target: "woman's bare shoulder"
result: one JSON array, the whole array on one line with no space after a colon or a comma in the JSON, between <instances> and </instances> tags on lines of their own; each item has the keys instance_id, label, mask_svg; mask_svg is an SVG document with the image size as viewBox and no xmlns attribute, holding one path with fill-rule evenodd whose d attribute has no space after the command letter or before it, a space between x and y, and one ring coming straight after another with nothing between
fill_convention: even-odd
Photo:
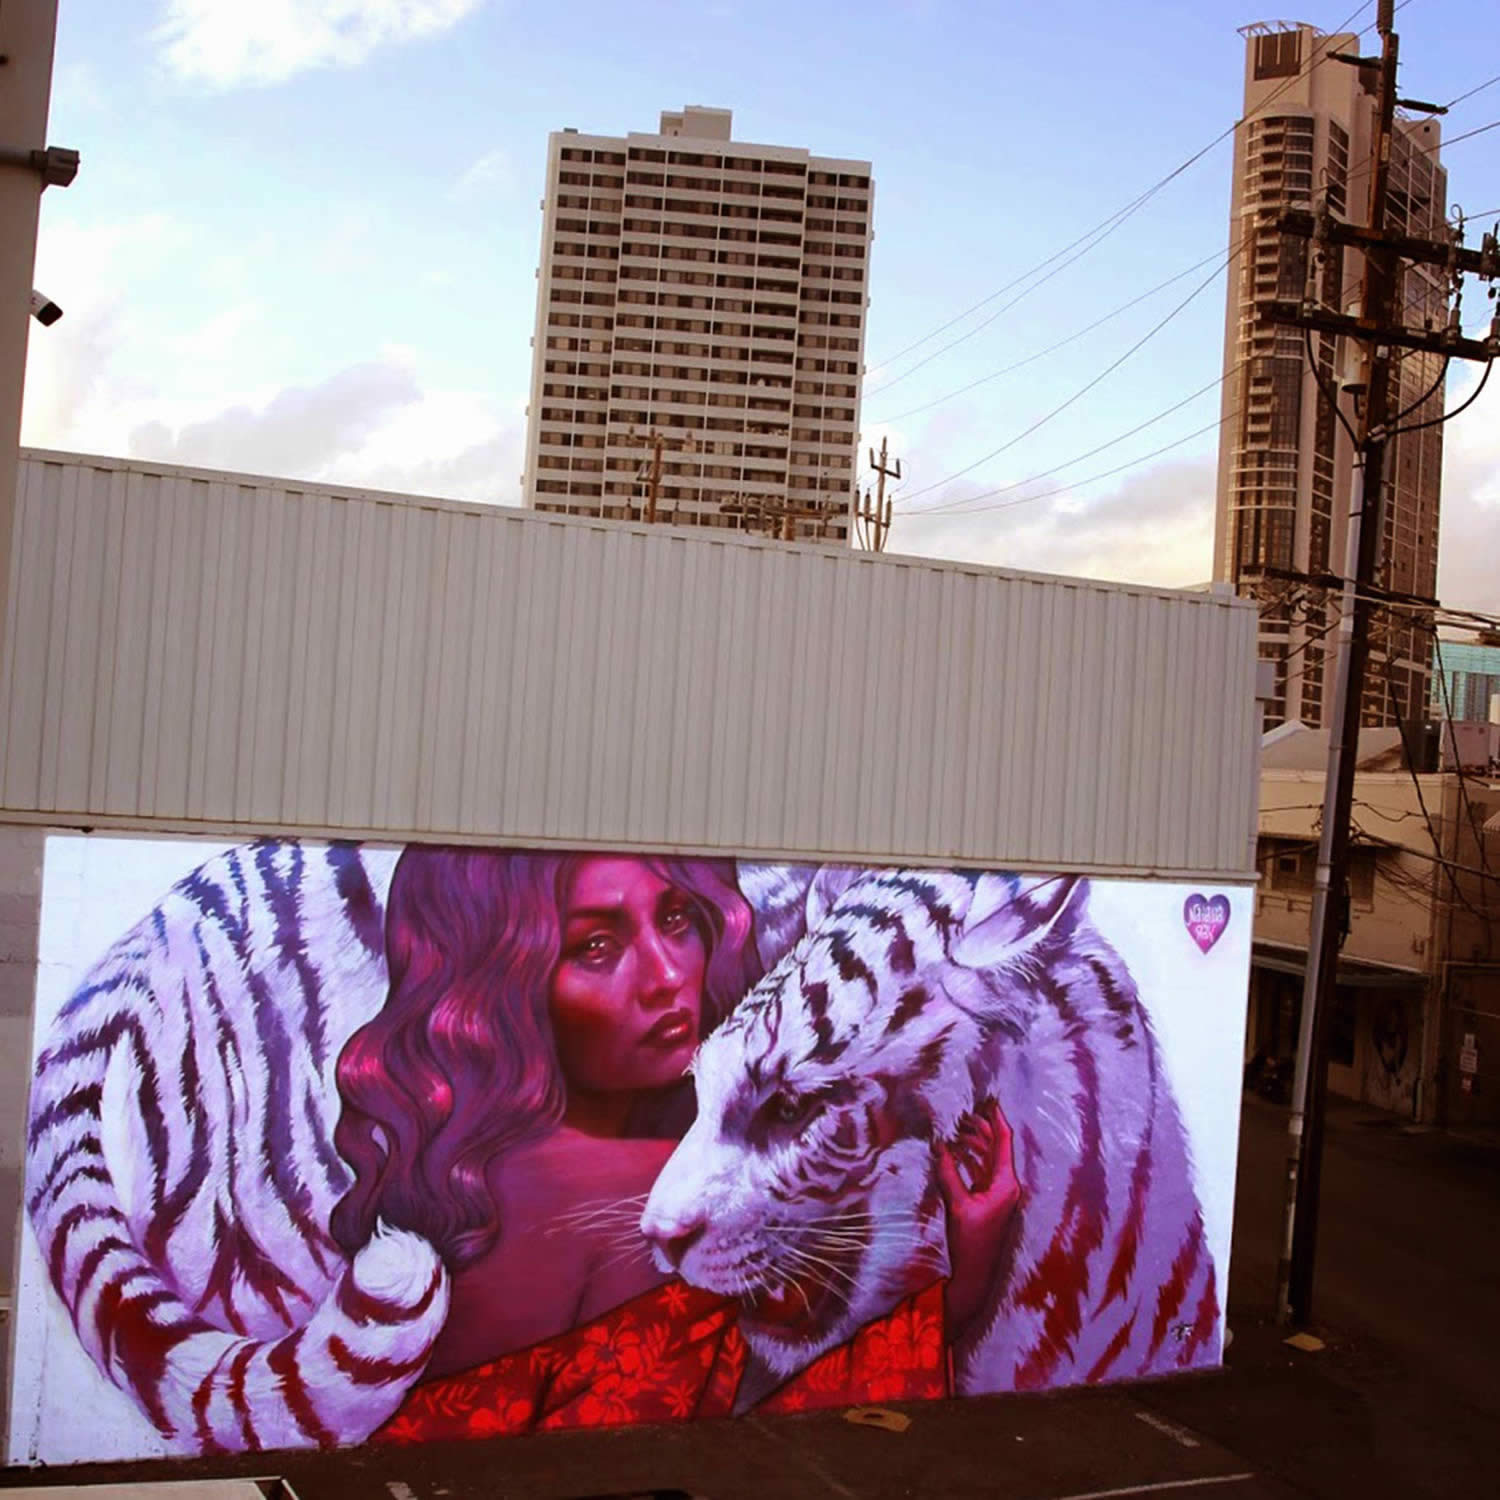
<instances>
[{"instance_id":1,"label":"woman's bare shoulder","mask_svg":"<svg viewBox=\"0 0 1500 1500\"><path fill-rule=\"evenodd\" d=\"M428 1372L440 1374L467 1367L555 1336L661 1281L635 1231L645 1199L674 1143L669 1141L600 1139L561 1129L549 1137L508 1152L495 1175L501 1204L502 1235L485 1257L455 1276L450 1314Z\"/></svg>"},{"instance_id":2,"label":"woman's bare shoulder","mask_svg":"<svg viewBox=\"0 0 1500 1500\"><path fill-rule=\"evenodd\" d=\"M565 1127L511 1157L507 1173L515 1187L524 1182L539 1202L581 1204L583 1200L599 1197L626 1198L649 1192L676 1143L669 1140L641 1139L612 1139L589 1136Z\"/></svg>"}]
</instances>

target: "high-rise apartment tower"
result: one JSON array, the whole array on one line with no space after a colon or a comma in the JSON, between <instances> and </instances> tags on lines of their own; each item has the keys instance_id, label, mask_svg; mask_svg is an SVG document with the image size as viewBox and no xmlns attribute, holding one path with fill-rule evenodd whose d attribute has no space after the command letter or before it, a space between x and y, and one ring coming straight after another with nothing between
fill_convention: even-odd
<instances>
[{"instance_id":1,"label":"high-rise apartment tower","mask_svg":"<svg viewBox=\"0 0 1500 1500\"><path fill-rule=\"evenodd\" d=\"M662 114L659 133L609 137L562 131L550 136L523 495L539 510L624 519L644 516L654 487L656 520L847 542L855 476L873 191L867 162L813 156L805 149L733 142L730 111L691 107Z\"/></svg>"},{"instance_id":2,"label":"high-rise apartment tower","mask_svg":"<svg viewBox=\"0 0 1500 1500\"><path fill-rule=\"evenodd\" d=\"M1328 208L1338 219L1367 224L1377 81L1374 70L1337 60L1330 54L1360 55L1360 38L1282 22L1247 27L1244 109L1235 137L1221 439L1217 488L1214 577L1261 601L1261 655L1277 661L1277 696L1267 720L1327 725L1333 709L1334 598L1287 574L1343 575L1354 469L1354 445L1323 392L1357 382L1357 351L1330 337L1261 321L1261 307L1273 300L1314 298L1345 313L1358 310L1364 258L1354 250L1310 254L1308 240L1278 234L1277 219L1286 208ZM1400 437L1387 448L1379 584L1389 589L1430 599L1436 586L1442 428L1439 424ZM1385 610L1378 615L1361 711L1366 725L1419 720L1427 704L1429 639L1417 615ZM1446 175L1438 160L1439 132L1435 120L1398 115L1392 146L1386 228L1429 239L1445 236ZM1442 361L1435 353L1400 352L1391 397L1408 424L1442 415ZM1441 268L1405 265L1397 302L1398 316L1410 326L1444 326L1449 295ZM1342 407L1347 417L1357 392L1347 392Z\"/></svg>"}]
</instances>

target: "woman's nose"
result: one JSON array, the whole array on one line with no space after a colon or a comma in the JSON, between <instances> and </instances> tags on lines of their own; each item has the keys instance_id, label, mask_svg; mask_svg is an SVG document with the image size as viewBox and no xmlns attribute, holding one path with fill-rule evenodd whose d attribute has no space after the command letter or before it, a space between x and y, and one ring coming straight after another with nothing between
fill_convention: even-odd
<instances>
[{"instance_id":1,"label":"woman's nose","mask_svg":"<svg viewBox=\"0 0 1500 1500\"><path fill-rule=\"evenodd\" d=\"M660 933L650 932L642 938L642 989L647 995L655 997L670 997L682 986L684 973L680 960Z\"/></svg>"}]
</instances>

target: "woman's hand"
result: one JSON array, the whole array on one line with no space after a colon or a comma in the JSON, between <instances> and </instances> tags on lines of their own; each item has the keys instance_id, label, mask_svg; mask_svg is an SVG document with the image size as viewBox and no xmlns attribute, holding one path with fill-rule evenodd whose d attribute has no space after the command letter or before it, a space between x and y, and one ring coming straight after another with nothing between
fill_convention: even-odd
<instances>
[{"instance_id":1,"label":"woman's hand","mask_svg":"<svg viewBox=\"0 0 1500 1500\"><path fill-rule=\"evenodd\" d=\"M961 1119L952 1140L934 1144L936 1177L945 1204L950 1275L945 1291L945 1311L949 1343L959 1344L983 1307L998 1256L1023 1193L1014 1168L1012 1131L997 1101L988 1098Z\"/></svg>"}]
</instances>

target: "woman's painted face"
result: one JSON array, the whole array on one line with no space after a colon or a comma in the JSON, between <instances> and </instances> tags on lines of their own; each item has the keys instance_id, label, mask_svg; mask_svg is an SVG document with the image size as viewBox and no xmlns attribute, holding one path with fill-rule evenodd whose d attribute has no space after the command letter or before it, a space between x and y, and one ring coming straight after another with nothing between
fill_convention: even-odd
<instances>
[{"instance_id":1,"label":"woman's painted face","mask_svg":"<svg viewBox=\"0 0 1500 1500\"><path fill-rule=\"evenodd\" d=\"M551 1010L560 1061L570 1089L601 1094L665 1087L681 1078L700 1037L706 944L691 898L641 863L627 859L602 858L585 862L576 872L561 915L562 951L551 987Z\"/></svg>"}]
</instances>

